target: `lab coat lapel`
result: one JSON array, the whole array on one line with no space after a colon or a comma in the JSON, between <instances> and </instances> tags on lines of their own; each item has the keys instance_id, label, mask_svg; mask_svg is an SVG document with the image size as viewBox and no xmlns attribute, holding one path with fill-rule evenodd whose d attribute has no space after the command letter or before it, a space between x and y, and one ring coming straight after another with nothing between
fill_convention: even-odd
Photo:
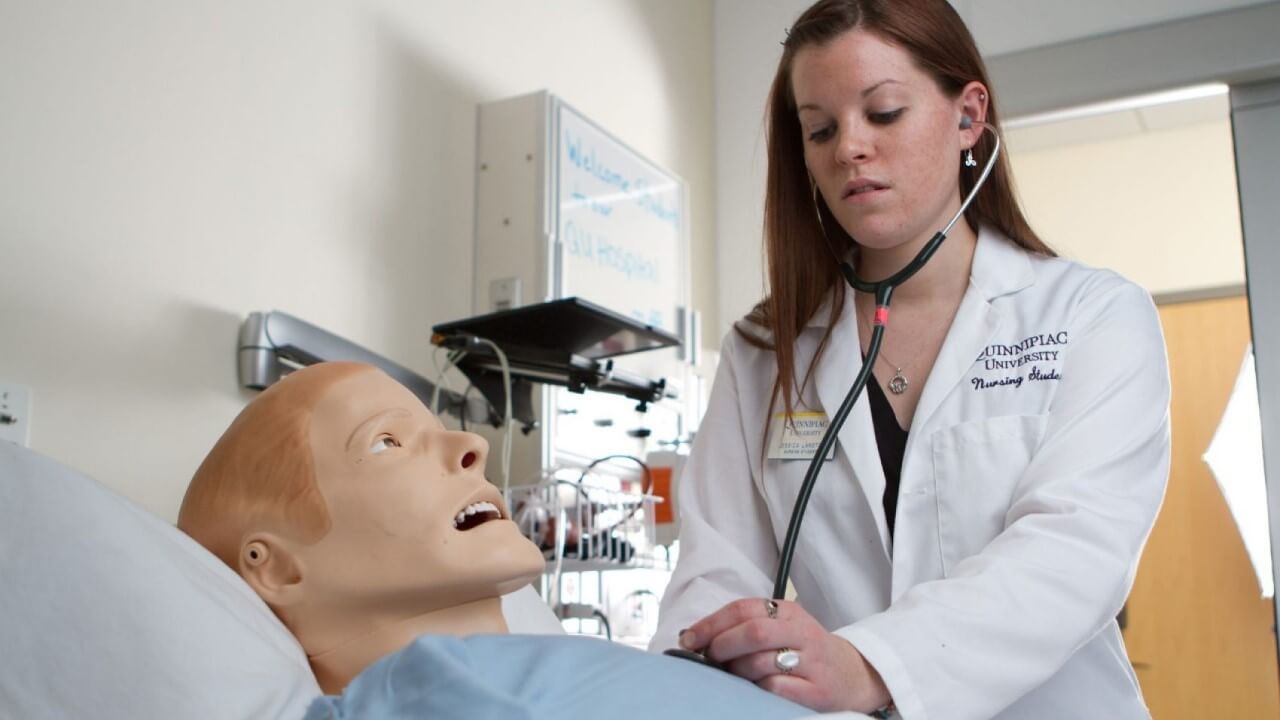
<instances>
[{"instance_id":1,"label":"lab coat lapel","mask_svg":"<svg viewBox=\"0 0 1280 720\"><path fill-rule=\"evenodd\" d=\"M1000 323L999 311L995 310L981 291L970 285L965 294L931 372L924 387L913 418L908 439L915 440L942 403L971 368L984 347L989 343Z\"/></svg>"},{"instance_id":2,"label":"lab coat lapel","mask_svg":"<svg viewBox=\"0 0 1280 720\"><path fill-rule=\"evenodd\" d=\"M998 232L984 228L979 232L969 285L924 388L911 424L908 444L913 444L944 401L956 388L991 341L1001 323L1001 313L991 302L994 298L1020 290L1033 283L1034 275L1026 253Z\"/></svg>"},{"instance_id":3,"label":"lab coat lapel","mask_svg":"<svg viewBox=\"0 0 1280 720\"><path fill-rule=\"evenodd\" d=\"M876 523L886 558L890 558L888 534L883 505L883 495L886 482L876 444L867 395L864 389L839 434L836 458L831 462L844 464L843 473L824 473L818 478L818 483L835 481L837 477L851 473L861 487ZM861 364L861 349L851 291L846 291L843 312L831 335L828 346L813 378L818 398L830 419L838 410L854 380ZM828 316L828 306L824 306L813 317L821 322L810 323L809 332L822 332Z\"/></svg>"},{"instance_id":4,"label":"lab coat lapel","mask_svg":"<svg viewBox=\"0 0 1280 720\"><path fill-rule=\"evenodd\" d=\"M913 445L920 440L921 432L949 394L954 391L1001 325L1001 313L991 303L992 299L1024 288L1034 283L1034 275L1027 254L998 232L982 228L979 233L969 286L924 389L912 423L904 463L910 464ZM839 434L836 459L846 474L851 472L861 488L874 518L886 559L891 559L891 548L883 505L883 495L886 482L876 443L868 398L864 389ZM861 364L861 347L852 291L845 291L842 316L833 330L822 361L815 370L813 379L819 402L829 417L836 412L854 380ZM806 328L807 332L822 333L828 324L830 305L824 304L812 317ZM823 474L817 482L832 479Z\"/></svg>"}]
</instances>

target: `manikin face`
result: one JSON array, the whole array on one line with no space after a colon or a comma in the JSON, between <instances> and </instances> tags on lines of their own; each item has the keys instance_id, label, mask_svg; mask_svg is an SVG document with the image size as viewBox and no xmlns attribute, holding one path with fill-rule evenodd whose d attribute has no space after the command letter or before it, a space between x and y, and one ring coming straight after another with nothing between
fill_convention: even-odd
<instances>
[{"instance_id":1,"label":"manikin face","mask_svg":"<svg viewBox=\"0 0 1280 720\"><path fill-rule=\"evenodd\" d=\"M312 413L310 433L318 485L332 522L329 532L317 543L296 549L307 600L358 613L365 619L392 621L510 592L525 585L544 568L541 553L513 524L498 490L483 478L488 443L476 434L446 430L413 394L384 373L369 370L344 379L329 389Z\"/></svg>"},{"instance_id":2,"label":"manikin face","mask_svg":"<svg viewBox=\"0 0 1280 720\"><path fill-rule=\"evenodd\" d=\"M883 249L929 236L943 228L959 205L958 173L964 135L959 129L962 101L945 97L931 77L916 67L908 52L866 31L854 29L825 45L803 48L795 57L791 77L803 138L806 164L829 208L845 230L864 247Z\"/></svg>"}]
</instances>

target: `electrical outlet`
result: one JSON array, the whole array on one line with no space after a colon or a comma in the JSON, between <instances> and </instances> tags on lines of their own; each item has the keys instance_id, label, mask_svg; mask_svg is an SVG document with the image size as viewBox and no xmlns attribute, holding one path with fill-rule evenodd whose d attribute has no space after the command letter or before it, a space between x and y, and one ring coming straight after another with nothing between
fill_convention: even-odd
<instances>
[{"instance_id":1,"label":"electrical outlet","mask_svg":"<svg viewBox=\"0 0 1280 720\"><path fill-rule=\"evenodd\" d=\"M28 448L30 444L31 412L31 392L29 388L17 384L0 381L0 441L9 441Z\"/></svg>"},{"instance_id":2,"label":"electrical outlet","mask_svg":"<svg viewBox=\"0 0 1280 720\"><path fill-rule=\"evenodd\" d=\"M490 311L496 311L512 309L522 305L522 285L520 277L505 277L495 279L490 282Z\"/></svg>"}]
</instances>

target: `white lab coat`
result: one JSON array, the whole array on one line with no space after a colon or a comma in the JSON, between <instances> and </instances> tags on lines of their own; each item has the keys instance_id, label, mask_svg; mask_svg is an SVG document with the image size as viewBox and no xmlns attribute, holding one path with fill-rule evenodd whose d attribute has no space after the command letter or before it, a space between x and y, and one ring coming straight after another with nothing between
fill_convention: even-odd
<instances>
[{"instance_id":1,"label":"white lab coat","mask_svg":"<svg viewBox=\"0 0 1280 720\"><path fill-rule=\"evenodd\" d=\"M838 436L838 450L822 471L803 525L791 576L800 602L824 626L852 642L882 676L905 720L1149 718L1115 620L1130 588L1140 554L1161 503L1169 470L1169 374L1159 320L1148 293L1114 273L1023 252L996 231L980 231L969 286L918 403L905 451L892 549L881 504L885 483L865 392ZM808 461L765 459L765 420L777 367L772 353L753 347L731 330L724 343L710 402L676 496L682 521L680 559L662 603L654 650L675 646L677 632L736 598L768 596L792 506ZM843 315L802 399L810 410L836 411L857 371L860 351L851 293L846 293ZM820 308L797 339L797 365L802 376L828 323L828 307ZM1021 377L1019 384L988 384Z\"/></svg>"}]
</instances>

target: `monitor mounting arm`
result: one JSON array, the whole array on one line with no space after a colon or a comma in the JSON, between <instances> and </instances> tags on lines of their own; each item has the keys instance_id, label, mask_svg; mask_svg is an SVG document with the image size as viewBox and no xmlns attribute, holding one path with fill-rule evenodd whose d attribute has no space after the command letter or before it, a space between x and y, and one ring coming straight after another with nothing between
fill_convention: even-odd
<instances>
[{"instance_id":1,"label":"monitor mounting arm","mask_svg":"<svg viewBox=\"0 0 1280 720\"><path fill-rule=\"evenodd\" d=\"M320 328L280 311L250 313L241 326L237 352L238 380L243 387L262 390L295 369L325 361L356 361L376 366L401 383L430 407L436 386L413 371ZM468 397L441 387L439 393L439 409L471 423L488 423L495 427L501 426L502 418L494 413L485 399L479 396Z\"/></svg>"}]
</instances>

